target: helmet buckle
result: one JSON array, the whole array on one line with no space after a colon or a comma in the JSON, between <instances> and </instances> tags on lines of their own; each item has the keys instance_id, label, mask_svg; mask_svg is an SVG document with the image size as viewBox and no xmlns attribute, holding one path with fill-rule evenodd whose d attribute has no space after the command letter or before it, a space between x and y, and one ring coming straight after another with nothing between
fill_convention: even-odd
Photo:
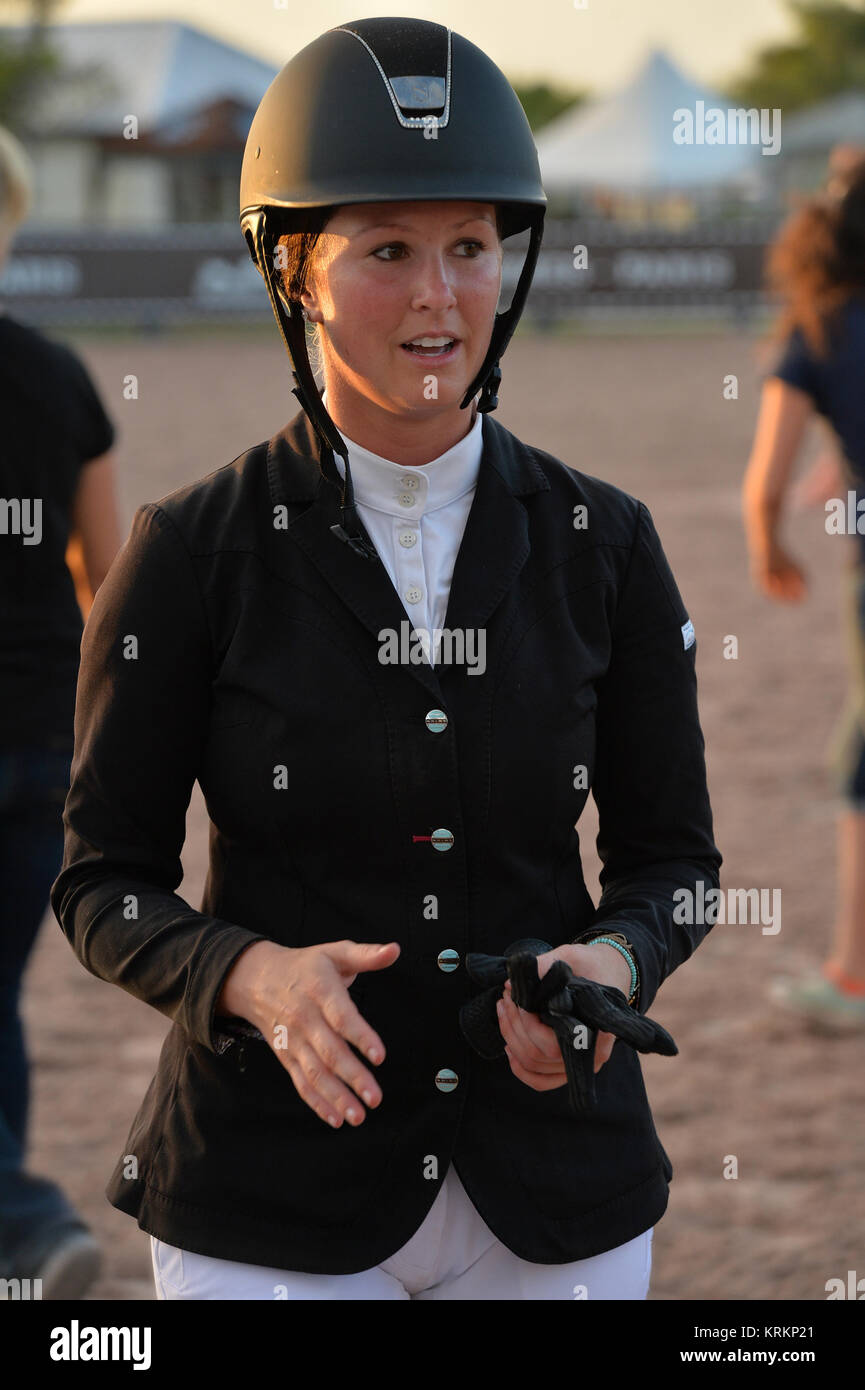
<instances>
[{"instance_id":1,"label":"helmet buckle","mask_svg":"<svg viewBox=\"0 0 865 1390\"><path fill-rule=\"evenodd\" d=\"M490 413L498 408L498 392L502 378L502 374L498 361L496 361L484 384L478 407L479 413Z\"/></svg>"}]
</instances>

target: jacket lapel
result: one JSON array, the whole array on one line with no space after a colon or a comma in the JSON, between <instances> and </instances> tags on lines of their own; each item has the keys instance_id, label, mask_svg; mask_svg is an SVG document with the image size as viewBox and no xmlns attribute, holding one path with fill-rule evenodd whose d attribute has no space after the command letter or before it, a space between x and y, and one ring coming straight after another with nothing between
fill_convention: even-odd
<instances>
[{"instance_id":1,"label":"jacket lapel","mask_svg":"<svg viewBox=\"0 0 865 1390\"><path fill-rule=\"evenodd\" d=\"M476 490L457 557L451 584L445 626L450 629L483 628L516 580L530 553L528 515L521 497L542 490L549 490L549 483L528 449L487 413L483 425L484 445Z\"/></svg>"},{"instance_id":2,"label":"jacket lapel","mask_svg":"<svg viewBox=\"0 0 865 1390\"><path fill-rule=\"evenodd\" d=\"M521 496L549 488L549 482L527 448L487 414L483 422L483 449L477 485L453 573L445 627L461 629L483 627L515 581L530 553L527 514ZM330 526L340 521L339 490L320 473L317 436L306 414L302 410L268 444L268 478L273 506L305 500L311 504L287 525L287 534L305 553L348 608L379 643L383 628L400 633L402 623L412 624L382 562L359 556L330 532ZM425 660L407 669L439 701L443 694L436 673Z\"/></svg>"}]
</instances>

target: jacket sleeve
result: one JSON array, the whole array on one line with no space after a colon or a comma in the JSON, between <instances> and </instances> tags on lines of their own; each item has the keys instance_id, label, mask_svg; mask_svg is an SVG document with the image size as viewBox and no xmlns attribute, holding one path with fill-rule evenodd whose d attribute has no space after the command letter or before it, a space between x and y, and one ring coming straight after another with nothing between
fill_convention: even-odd
<instances>
[{"instance_id":1,"label":"jacket sleeve","mask_svg":"<svg viewBox=\"0 0 865 1390\"><path fill-rule=\"evenodd\" d=\"M180 856L185 837L186 813L208 731L212 652L207 617L191 558L174 523L158 505L150 503L138 508L127 540L97 592L82 638L74 727L75 739L70 784L64 811L64 859L50 895L52 909L80 961L95 976L118 985L166 1015L198 1043L216 1052L212 1014L225 977L237 956L254 941L267 938L242 927L195 911L174 892L183 876Z\"/></svg>"},{"instance_id":2,"label":"jacket sleeve","mask_svg":"<svg viewBox=\"0 0 865 1390\"><path fill-rule=\"evenodd\" d=\"M714 897L702 908L706 896L718 887L722 858L713 841L713 824L706 778L704 740L698 715L695 634L647 507L640 501L636 533L614 619L611 662L598 687L594 797L599 811L597 850L603 866L600 876L602 894L592 927L622 932L633 945L641 983L636 1008L647 1013L663 980L688 958L717 919Z\"/></svg>"}]
</instances>

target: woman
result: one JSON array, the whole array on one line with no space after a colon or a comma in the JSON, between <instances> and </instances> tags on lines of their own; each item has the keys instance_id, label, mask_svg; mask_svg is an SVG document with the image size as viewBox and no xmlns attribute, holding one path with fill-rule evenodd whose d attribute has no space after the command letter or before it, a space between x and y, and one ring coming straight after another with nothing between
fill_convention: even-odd
<instances>
[{"instance_id":1,"label":"woman","mask_svg":"<svg viewBox=\"0 0 865 1390\"><path fill-rule=\"evenodd\" d=\"M509 1052L494 1062L474 1055L460 1029L460 1008L477 993L466 971L466 952L502 955L516 940L541 940L540 974L559 959L648 1012L661 981L689 955L708 929L701 915L680 926L673 892L693 896L719 883L696 694L694 633L646 507L623 492L527 446L491 419L500 357L517 321L540 243L545 202L530 130L516 96L492 61L460 36L426 21L373 19L330 30L299 53L270 85L250 130L241 183L242 224L292 359L302 410L277 435L195 484L141 509L85 632L66 858L52 895L57 917L84 964L165 1012L174 1026L107 1193L151 1235L157 1291L163 1298L645 1298L653 1227L666 1207L671 1166L653 1127L636 1051L601 1032L595 1045L597 1112L577 1120L569 1106L564 1059L552 1029L502 995L498 1019ZM212 820L210 873L200 913L176 897L186 805L197 776ZM591 788L599 807L604 896L596 911L583 881L575 824ZM497 228L530 232L529 254L511 306L496 316L503 256ZM318 333L327 392L321 400L307 360L305 325Z\"/></svg>"},{"instance_id":2,"label":"woman","mask_svg":"<svg viewBox=\"0 0 865 1390\"><path fill-rule=\"evenodd\" d=\"M114 430L84 366L75 354L0 308L0 494L4 518L0 542L0 1032L0 1279L40 1280L41 1297L52 1300L80 1297L98 1274L100 1247L57 1183L25 1170L30 1100L29 1064L20 1010L21 984L63 855L63 805L69 785L75 691L84 616L121 543L112 453ZM32 203L32 169L24 149L12 133L0 127L0 266ZM66 561L76 555L79 581L75 584Z\"/></svg>"},{"instance_id":3,"label":"woman","mask_svg":"<svg viewBox=\"0 0 865 1390\"><path fill-rule=\"evenodd\" d=\"M801 601L806 591L805 574L777 539L782 503L808 422L819 412L832 428L838 440L845 476L838 479L844 518L848 517L848 487L860 500L865 492L865 396L862 389L865 354L865 157L836 168L827 191L810 200L788 220L772 248L768 268L771 285L785 305L776 330L783 346L764 384L754 443L743 485L743 510L754 585L777 601ZM845 610L851 678L847 702L829 751L836 788L845 805L838 819L838 906L829 954L818 975L774 980L770 993L778 1003L822 1024L859 1029L865 1026L865 636L865 528L847 533L846 521L839 544L845 546Z\"/></svg>"}]
</instances>

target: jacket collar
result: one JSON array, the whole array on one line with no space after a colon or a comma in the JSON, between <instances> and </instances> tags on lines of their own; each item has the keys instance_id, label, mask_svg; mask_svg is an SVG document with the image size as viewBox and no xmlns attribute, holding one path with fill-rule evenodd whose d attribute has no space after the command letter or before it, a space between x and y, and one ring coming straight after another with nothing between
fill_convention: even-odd
<instances>
[{"instance_id":1,"label":"jacket collar","mask_svg":"<svg viewBox=\"0 0 865 1390\"><path fill-rule=\"evenodd\" d=\"M455 565L444 626L449 629L482 629L522 570L530 552L527 512L521 498L551 488L548 480L529 449L487 413L483 418L483 448L475 493ZM341 599L379 643L384 630L403 631L401 624L411 622L382 563L360 557L331 533L329 527L340 520L339 489L320 472L318 437L306 413L302 410L268 442L267 474L272 506L302 502L311 504L277 533L299 545ZM443 698L437 672L425 661L407 668L432 696Z\"/></svg>"}]
</instances>

